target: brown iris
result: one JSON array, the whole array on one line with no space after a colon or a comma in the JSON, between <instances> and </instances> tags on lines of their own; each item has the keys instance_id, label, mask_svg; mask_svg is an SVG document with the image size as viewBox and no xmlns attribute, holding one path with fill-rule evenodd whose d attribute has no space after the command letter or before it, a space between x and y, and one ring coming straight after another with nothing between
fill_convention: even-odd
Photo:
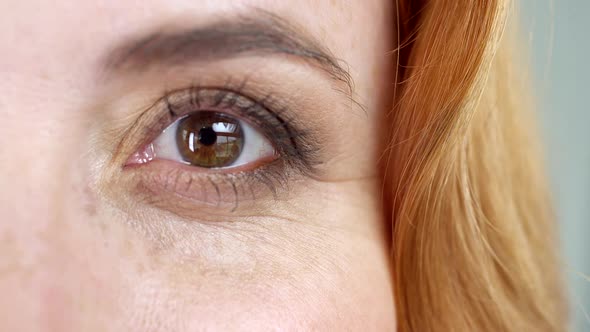
<instances>
[{"instance_id":1,"label":"brown iris","mask_svg":"<svg viewBox=\"0 0 590 332\"><path fill-rule=\"evenodd\" d=\"M239 121L221 113L211 112L199 112L181 119L177 127L176 138L177 145L184 160L195 166L211 168L228 166L237 160L242 150L244 141L243 132Z\"/></svg>"}]
</instances>

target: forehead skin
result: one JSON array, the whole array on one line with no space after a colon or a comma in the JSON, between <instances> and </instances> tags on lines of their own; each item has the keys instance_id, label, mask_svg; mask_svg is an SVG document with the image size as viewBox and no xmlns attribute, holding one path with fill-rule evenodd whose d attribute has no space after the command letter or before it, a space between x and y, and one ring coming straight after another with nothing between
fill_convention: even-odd
<instances>
[{"instance_id":1,"label":"forehead skin","mask_svg":"<svg viewBox=\"0 0 590 332\"><path fill-rule=\"evenodd\" d=\"M100 206L101 196L88 184L99 164L85 150L92 143L86 131L100 110L86 108L93 90L100 89L100 65L105 53L125 41L147 34L162 26L198 24L236 13L246 13L258 7L292 21L326 46L349 72L355 83L354 97L367 109L367 117L350 117L368 137L378 130L388 99L391 59L385 55L393 49L393 1L377 0L271 0L267 1L129 0L65 1L24 0L0 2L0 134L0 249L0 331L90 331L265 330L278 327L282 330L394 330L394 312L388 260L388 247L381 213L378 181L350 181L333 184L328 205L308 207L304 201L293 203L311 211L305 218L342 221L346 226L339 231L290 225L283 238L270 235L256 239L265 243L227 244L233 235L200 236L199 258L151 252L130 230L109 220L125 217ZM350 157L376 162L376 152L350 151ZM184 268L185 261L196 262L197 268ZM302 244L307 238L317 241ZM207 256L218 249L214 258ZM378 145L375 136L371 145ZM222 241L223 248L214 247Z\"/></svg>"},{"instance_id":2,"label":"forehead skin","mask_svg":"<svg viewBox=\"0 0 590 332\"><path fill-rule=\"evenodd\" d=\"M376 57L367 54L384 54L391 50L390 45L391 16L392 8L381 0L359 1L316 1L312 0L292 1L238 1L151 0L147 1L81 1L77 2L59 1L54 2L34 1L4 2L0 7L14 19L3 20L1 36L10 55L4 56L0 65L10 75L10 68L22 74L23 63L31 74L36 74L41 78L59 77L61 81L79 84L92 82L80 78L92 78L91 71L102 53L123 40L177 21L201 23L210 21L227 13L247 12L255 8L263 9L290 20L303 27L324 44L338 57L348 64L357 84L370 87L376 80L367 74L374 74ZM64 59L68 59L67 66L68 70L64 71ZM360 72L360 68L370 68Z\"/></svg>"}]
</instances>

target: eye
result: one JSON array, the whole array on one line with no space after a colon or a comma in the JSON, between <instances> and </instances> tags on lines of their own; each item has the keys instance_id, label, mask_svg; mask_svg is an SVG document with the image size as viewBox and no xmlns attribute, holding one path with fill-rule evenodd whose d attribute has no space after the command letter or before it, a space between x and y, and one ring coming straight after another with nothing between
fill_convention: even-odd
<instances>
[{"instance_id":1,"label":"eye","mask_svg":"<svg viewBox=\"0 0 590 332\"><path fill-rule=\"evenodd\" d=\"M247 122L230 115L213 111L201 111L191 113L176 120L164 130L155 140L133 156L129 163L145 163L155 159L165 159L203 168L232 168L274 158L276 154L275 149L268 139Z\"/></svg>"},{"instance_id":2,"label":"eye","mask_svg":"<svg viewBox=\"0 0 590 332\"><path fill-rule=\"evenodd\" d=\"M117 164L121 163L121 186L140 196L141 201L178 214L203 217L196 206L215 210L229 208L231 212L239 208L241 200L252 202L264 198L277 198L281 192L286 192L289 183L309 176L315 178L319 173L315 166L320 164L320 143L323 137L319 131L308 129L308 125L300 121L294 110L298 106L287 101L289 97L281 98L274 97L272 93L255 90L249 95L246 83L242 83L238 86L212 87L192 87L171 91L164 94L140 114L134 123L126 132L113 157Z\"/></svg>"}]
</instances>

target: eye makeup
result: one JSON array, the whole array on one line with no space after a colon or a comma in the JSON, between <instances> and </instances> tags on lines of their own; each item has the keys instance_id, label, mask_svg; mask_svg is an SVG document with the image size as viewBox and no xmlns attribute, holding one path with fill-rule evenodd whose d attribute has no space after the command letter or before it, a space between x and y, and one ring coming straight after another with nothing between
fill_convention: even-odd
<instances>
[{"instance_id":1,"label":"eye makeup","mask_svg":"<svg viewBox=\"0 0 590 332\"><path fill-rule=\"evenodd\" d=\"M281 192L285 192L291 182L305 176L312 177L318 172L316 166L321 164L318 143L321 142L316 128L308 129L295 116L296 110L292 109L293 103L285 102L268 92L261 97L249 95L247 80L237 85L229 83L219 87L193 85L187 88L167 92L145 111L140 116L127 132L120 144L120 151L129 155L122 167L122 174L128 178L135 193L141 194L144 200L159 207L168 209L182 205L186 209L199 206L234 211L238 209L243 201L253 202L265 198L270 197L276 200ZM181 122L188 117L208 113L224 120L226 124L233 123L231 119L247 122L247 127L256 131L271 144L275 152L271 158L263 158L233 167L200 167L167 159L159 159L156 153L140 162L128 162L130 157L150 151L150 144L165 130L177 121Z\"/></svg>"}]
</instances>

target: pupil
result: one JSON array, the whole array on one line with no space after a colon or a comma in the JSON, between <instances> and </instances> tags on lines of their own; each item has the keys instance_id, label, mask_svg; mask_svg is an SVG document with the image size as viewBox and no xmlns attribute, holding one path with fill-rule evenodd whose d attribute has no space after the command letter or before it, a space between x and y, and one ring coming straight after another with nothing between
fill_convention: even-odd
<instances>
[{"instance_id":1,"label":"pupil","mask_svg":"<svg viewBox=\"0 0 590 332\"><path fill-rule=\"evenodd\" d=\"M204 145L207 146L213 145L217 140L217 134L213 129L212 127L204 127L199 130L198 137L199 142Z\"/></svg>"}]
</instances>

